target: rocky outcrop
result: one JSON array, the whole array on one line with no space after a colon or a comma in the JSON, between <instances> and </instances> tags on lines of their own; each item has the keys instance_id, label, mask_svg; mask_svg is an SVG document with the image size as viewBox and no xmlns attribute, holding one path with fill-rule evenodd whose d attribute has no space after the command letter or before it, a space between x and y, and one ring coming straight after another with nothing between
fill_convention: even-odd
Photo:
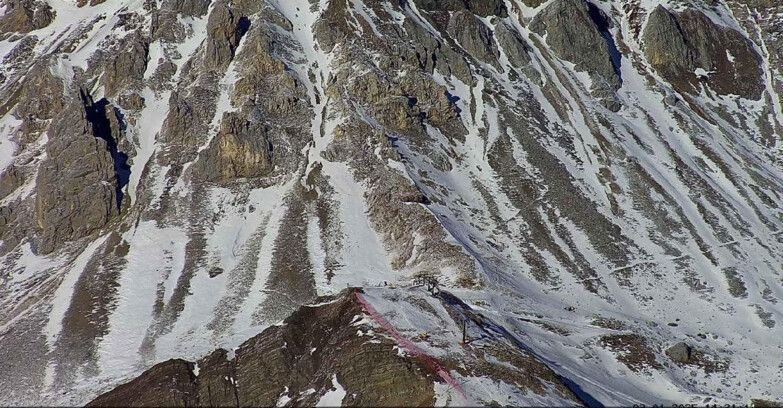
<instances>
[{"instance_id":1,"label":"rocky outcrop","mask_svg":"<svg viewBox=\"0 0 783 408\"><path fill-rule=\"evenodd\" d=\"M597 8L584 0L555 0L536 15L529 26L532 31L542 36L546 35L546 42L551 48L557 57L574 63L578 71L586 71L591 74L593 82L604 82L614 89L620 88L621 80L619 73L619 62L613 61L612 52L616 51L607 32L607 20Z\"/></svg>"},{"instance_id":2,"label":"rocky outcrop","mask_svg":"<svg viewBox=\"0 0 783 408\"><path fill-rule=\"evenodd\" d=\"M456 12L462 10L468 10L483 17L494 15L500 16L504 16L508 13L502 0L422 0L417 2L418 7L430 11L443 11Z\"/></svg>"},{"instance_id":3,"label":"rocky outcrop","mask_svg":"<svg viewBox=\"0 0 783 408\"><path fill-rule=\"evenodd\" d=\"M211 1L212 0L164 0L161 7L162 9L171 10L184 16L197 18L202 17L207 14Z\"/></svg>"},{"instance_id":4,"label":"rocky outcrop","mask_svg":"<svg viewBox=\"0 0 783 408\"><path fill-rule=\"evenodd\" d=\"M463 10L454 14L451 18L448 25L448 34L456 41L472 56L480 61L496 64L499 53L493 38L491 30L471 12L467 10Z\"/></svg>"},{"instance_id":5,"label":"rocky outcrop","mask_svg":"<svg viewBox=\"0 0 783 408\"><path fill-rule=\"evenodd\" d=\"M247 104L257 106L261 106L264 112L275 114L290 114L298 110L296 104L306 102L301 100L306 98L306 92L304 88L287 69L286 65L275 54L280 51L282 40L274 28L279 27L287 31L294 30L290 22L275 14L271 14L265 18L276 20L275 25L257 24L250 28L247 34L246 44L237 58L237 69L241 73L241 77L235 84L233 96L234 104L240 106Z\"/></svg>"},{"instance_id":6,"label":"rocky outcrop","mask_svg":"<svg viewBox=\"0 0 783 408\"><path fill-rule=\"evenodd\" d=\"M376 336L370 342L361 332L368 329L362 324L353 324L363 313L352 292L346 292L337 299L319 299L330 302L319 306L305 306L295 312L280 325L271 327L244 343L231 355L222 348L195 363L173 360L156 365L136 379L96 398L87 406L275 406L280 401L288 406L315 406L323 395L334 388L336 381L346 392L341 404L349 406L431 406L435 403L433 383L436 375L414 358L399 353L394 342L384 337Z\"/></svg>"},{"instance_id":7,"label":"rocky outcrop","mask_svg":"<svg viewBox=\"0 0 783 408\"><path fill-rule=\"evenodd\" d=\"M172 92L169 101L169 111L161 133L161 140L167 148L163 153L167 161L176 162L190 161L196 157L196 151L206 137L208 125L214 115L215 107L216 91L202 86L194 86L183 93L177 92Z\"/></svg>"},{"instance_id":8,"label":"rocky outcrop","mask_svg":"<svg viewBox=\"0 0 783 408\"><path fill-rule=\"evenodd\" d=\"M0 209L0 238L4 237L9 225L13 218L12 209L6 206L2 206Z\"/></svg>"},{"instance_id":9,"label":"rocky outcrop","mask_svg":"<svg viewBox=\"0 0 783 408\"><path fill-rule=\"evenodd\" d=\"M249 20L236 14L226 3L220 2L214 6L209 16L207 27L207 44L205 58L205 65L208 70L221 71L226 69L228 65L233 59L241 38L249 28Z\"/></svg>"},{"instance_id":10,"label":"rocky outcrop","mask_svg":"<svg viewBox=\"0 0 783 408\"><path fill-rule=\"evenodd\" d=\"M102 396L92 402L89 406L116 407L124 406L147 407L157 406L184 407L196 406L197 388L193 371L194 364L180 359L166 361L154 366L132 382L118 387L110 393Z\"/></svg>"},{"instance_id":11,"label":"rocky outcrop","mask_svg":"<svg viewBox=\"0 0 783 408\"><path fill-rule=\"evenodd\" d=\"M118 104L122 109L127 110L138 111L143 109L145 105L145 99L137 93L131 93L125 94L119 96L118 100Z\"/></svg>"},{"instance_id":12,"label":"rocky outcrop","mask_svg":"<svg viewBox=\"0 0 783 408\"><path fill-rule=\"evenodd\" d=\"M75 99L57 116L49 129L50 140L46 147L47 159L41 164L36 183L35 221L39 229L38 252L46 254L51 252L64 243L86 236L98 230L119 214L122 197L122 188L129 174L124 155L118 152L115 139L119 136L112 131L111 120L106 116L114 114L114 108L104 100L96 104L84 90L79 97Z\"/></svg>"},{"instance_id":13,"label":"rocky outcrop","mask_svg":"<svg viewBox=\"0 0 783 408\"><path fill-rule=\"evenodd\" d=\"M546 0L521 0L523 4L527 5L528 7L535 8L539 7L542 4L546 2Z\"/></svg>"},{"instance_id":14,"label":"rocky outcrop","mask_svg":"<svg viewBox=\"0 0 783 408\"><path fill-rule=\"evenodd\" d=\"M783 401L777 400L770 400L766 399L752 398L750 401L750 406L756 408L778 408L783 407Z\"/></svg>"},{"instance_id":15,"label":"rocky outcrop","mask_svg":"<svg viewBox=\"0 0 783 408\"><path fill-rule=\"evenodd\" d=\"M723 95L733 94L746 98L756 100L760 98L764 88L760 57L753 48L749 40L736 30L717 24L701 12L693 9L688 9L680 13L672 13L662 6L658 6L649 16L643 33L644 51L651 65L680 92L698 94L701 90L701 84L706 84L717 93Z\"/></svg>"},{"instance_id":16,"label":"rocky outcrop","mask_svg":"<svg viewBox=\"0 0 783 408\"><path fill-rule=\"evenodd\" d=\"M103 3L107 0L77 0L76 4L80 7L84 7L85 5L89 4L89 6L95 6Z\"/></svg>"},{"instance_id":17,"label":"rocky outcrop","mask_svg":"<svg viewBox=\"0 0 783 408\"><path fill-rule=\"evenodd\" d=\"M34 55L33 51L38 42L38 37L34 35L28 35L21 39L13 48L13 49L4 56L2 62L11 68L18 69L23 67Z\"/></svg>"},{"instance_id":18,"label":"rocky outcrop","mask_svg":"<svg viewBox=\"0 0 783 408\"><path fill-rule=\"evenodd\" d=\"M5 13L0 19L0 38L5 38L11 33L25 33L46 27L54 20L56 14L46 2L33 0L10 0L4 3L6 7Z\"/></svg>"},{"instance_id":19,"label":"rocky outcrop","mask_svg":"<svg viewBox=\"0 0 783 408\"><path fill-rule=\"evenodd\" d=\"M523 40L517 32L508 27L505 23L501 22L495 26L495 38L504 51L508 59L512 66L522 69L528 66L531 62L531 58L528 52L532 50L528 44Z\"/></svg>"},{"instance_id":20,"label":"rocky outcrop","mask_svg":"<svg viewBox=\"0 0 783 408\"><path fill-rule=\"evenodd\" d=\"M48 121L63 109L66 103L63 96L64 87L62 81L53 75L50 69L50 60L42 59L30 70L23 83L19 102L16 106L15 114L22 122L21 131L24 138L23 142L34 140L37 136L49 123Z\"/></svg>"},{"instance_id":21,"label":"rocky outcrop","mask_svg":"<svg viewBox=\"0 0 783 408\"><path fill-rule=\"evenodd\" d=\"M188 28L179 20L179 16L195 18L200 18L206 15L210 7L211 0L164 0L161 4L158 10L156 2L152 2L148 7L152 13L151 14L150 36L153 41L158 39L168 43L178 43L183 41L188 38Z\"/></svg>"},{"instance_id":22,"label":"rocky outcrop","mask_svg":"<svg viewBox=\"0 0 783 408\"><path fill-rule=\"evenodd\" d=\"M116 49L108 54L102 68L104 82L107 96L115 96L121 91L127 88L140 89L142 84L149 60L149 40L137 32L125 37L117 44Z\"/></svg>"},{"instance_id":23,"label":"rocky outcrop","mask_svg":"<svg viewBox=\"0 0 783 408\"><path fill-rule=\"evenodd\" d=\"M0 174L0 199L4 198L13 192L19 187L23 184L24 180L23 175L18 168L12 165Z\"/></svg>"},{"instance_id":24,"label":"rocky outcrop","mask_svg":"<svg viewBox=\"0 0 783 408\"><path fill-rule=\"evenodd\" d=\"M236 113L225 113L221 125L221 129L211 142L208 148L201 153L196 170L198 179L215 182L224 182L242 178L260 177L269 173L273 168L270 144L266 137L266 129L258 123L251 123Z\"/></svg>"}]
</instances>

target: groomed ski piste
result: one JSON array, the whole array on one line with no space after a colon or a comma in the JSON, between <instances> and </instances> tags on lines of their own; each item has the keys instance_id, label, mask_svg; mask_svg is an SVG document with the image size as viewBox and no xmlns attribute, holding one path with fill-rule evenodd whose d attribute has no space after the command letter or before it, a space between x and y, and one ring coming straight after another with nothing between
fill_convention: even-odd
<instances>
[{"instance_id":1,"label":"groomed ski piste","mask_svg":"<svg viewBox=\"0 0 783 408\"><path fill-rule=\"evenodd\" d=\"M507 384L480 377L464 378L438 364L438 358L465 354L465 348L480 347L482 336L498 336L541 358L589 401L609 407L642 404L747 403L750 398L783 399L783 355L776 324L782 322L783 213L781 143L768 150L711 108L717 108L761 134L755 119L765 113L765 102L703 92L692 101L703 108L711 122L684 109L673 113L661 99L673 90L660 78L640 73L628 54L621 57L622 88L617 92L624 109L610 115L589 96L590 80L565 61L553 59L539 37L526 27L530 19L550 2L532 8L519 0L504 0L510 16L483 20L490 28L504 22L530 44L536 72L565 98L570 108L564 116L547 98L542 85L509 77L514 70L501 46L499 67L471 62L475 85L435 71L430 75L456 102L466 134L464 141L451 141L435 125L425 124L438 152L454 151L448 172L401 138L393 143L401 158L386 163L436 201L425 207L439 222L446 241L474 260L480 285L472 289L458 285L458 272L448 268L438 271L441 285L473 311L490 320L494 328L469 327L470 344L460 345L461 330L440 301L409 282L417 271L418 239L407 265L393 269L389 249L367 215L369 186L349 164L323 158L339 127L350 116L376 128L381 126L362 107L344 112L326 94L336 57L320 47L311 30L331 4L326 0L271 0L263 2L292 23L293 31L284 33L300 46L300 55L286 66L305 85L312 110L312 141L302 153L308 163L302 177L251 190L239 205L235 189L209 189L207 211L221 215L204 235L209 264L226 272L212 278L203 266L190 280L182 309L168 329L155 334L152 349L148 345L156 308L170 303L185 273L191 232L186 222L168 224L135 218L120 238L129 248L115 282L105 332L95 339L95 371L79 369L65 390L55 386L57 346L78 282L94 255L102 252L112 233L100 234L73 254L35 255L28 242L0 258L0 307L11 311L0 323L0 341L23 323L39 328L46 372L29 374L29 381L41 383L43 392L26 392L12 384L0 384L0 405L33 404L80 405L158 363L173 358L198 359L219 346L229 350L273 324L257 317L268 296L268 281L282 225L288 208L284 198L318 166L339 205L340 267L332 277L325 274L327 255L317 217L307 213L307 250L318 295L334 295L349 286L364 288L360 298L369 318L407 353L426 360L440 375L437 405L473 406L494 400L509 405L553 404L557 396L521 395ZM575 177L573 183L595 203L596 212L613 221L631 243L625 264L611 263L589 234L571 219L551 217L561 211L548 202L549 182L533 163L538 159L519 142L509 119L508 106L532 93L546 116L541 122L552 136L541 144ZM81 28L89 26L75 51L61 54L51 69L65 84L73 80L73 68L86 68L91 53L104 39L128 34L115 28L119 13L138 12L146 17L141 0L112 1L80 8L71 0L45 0L57 14L53 24L31 33L40 39L32 52L44 56ZM126 134L136 149L127 195L136 204L144 173L149 177L147 191L156 206L164 192L186 199L193 192L185 180L166 186L167 168L153 165L172 91L155 92L148 87L141 92L146 105ZM641 198L607 193L607 184L599 175L607 168L620 191L632 191L635 181L627 171L610 172L604 158L594 152L603 151L607 136L627 160L642 168L670 197L651 189L644 199L661 212L670 212L680 226L665 246L658 241L658 222L640 207ZM552 279L536 279L523 243L532 227L518 215L522 210L539 214L543 231L566 231L571 243L552 233L567 259L584 259L596 272L594 276L575 276L552 250L536 247ZM496 143L506 143L517 166L539 187L528 208L521 209L510 199L488 157ZM13 137L21 122L10 112L0 119L0 172L21 158L36 163L44 159L47 134L20 153ZM681 340L710 351L725 370L707 373L700 367L681 367L664 361L663 350ZM655 357L636 370L618 358L629 351L606 346L607 338L633 334L645 339ZM190 29L188 39L173 47L179 55L175 84L186 61L203 50L208 14L201 18L178 17ZM349 0L348 5L360 35L383 35L381 22L370 0ZM623 14L625 1L595 1L598 7L621 22L611 28L612 35L624 37L634 56L643 54ZM773 84L781 80L779 69L770 65L764 40L758 42L774 122L783 123L783 103ZM414 0L402 6L385 5L395 24L412 23L439 37ZM219 98L209 134L216 135L222 113L233 110L230 93L237 78L234 62L220 79ZM721 198L712 202L677 175L682 167L697 173ZM724 5L719 15L705 10L713 21L737 29L755 39ZM697 278L707 290L696 292L682 282L681 265L703 272ZM35 177L0 201L4 206L35 193ZM162 44L151 43L146 78L151 77L164 53ZM731 296L725 268L731 268L745 287L745 297ZM748 189L760 177L778 184L764 198ZM661 4L677 11L679 1L641 0L635 5L646 12ZM345 395L335 377L335 390L320 400L329 407ZM16 45L8 37L0 42L0 53L5 55ZM595 294L584 290L590 280L604 283ZM596 123L590 115L600 109L610 123ZM24 79L25 72L9 71L9 78ZM683 126L682 116L700 132ZM568 139L573 151L563 148L562 139ZM489 87L505 91L487 96ZM410 299L428 303L426 311ZM622 322L618 325L599 324L607 320Z\"/></svg>"}]
</instances>

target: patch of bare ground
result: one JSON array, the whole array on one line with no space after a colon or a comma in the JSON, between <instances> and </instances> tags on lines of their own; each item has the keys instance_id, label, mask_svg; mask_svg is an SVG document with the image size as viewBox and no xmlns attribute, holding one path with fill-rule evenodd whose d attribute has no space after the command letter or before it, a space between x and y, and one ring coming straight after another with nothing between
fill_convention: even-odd
<instances>
[{"instance_id":1,"label":"patch of bare ground","mask_svg":"<svg viewBox=\"0 0 783 408\"><path fill-rule=\"evenodd\" d=\"M656 354L649 342L645 337L637 334L613 334L601 336L598 343L600 346L613 352L617 360L625 365L634 372L648 372L652 369L660 370L664 367L656 360Z\"/></svg>"},{"instance_id":2,"label":"patch of bare ground","mask_svg":"<svg viewBox=\"0 0 783 408\"><path fill-rule=\"evenodd\" d=\"M628 329L625 323L617 319L605 317L598 314L594 314L590 323L591 325L607 329L619 331Z\"/></svg>"},{"instance_id":3,"label":"patch of bare ground","mask_svg":"<svg viewBox=\"0 0 783 408\"><path fill-rule=\"evenodd\" d=\"M701 369L706 374L720 373L728 371L729 365L729 359L723 359L713 354L703 350L693 348L690 353L690 357L687 362L678 362L676 361L673 363L680 367L689 367Z\"/></svg>"}]
</instances>

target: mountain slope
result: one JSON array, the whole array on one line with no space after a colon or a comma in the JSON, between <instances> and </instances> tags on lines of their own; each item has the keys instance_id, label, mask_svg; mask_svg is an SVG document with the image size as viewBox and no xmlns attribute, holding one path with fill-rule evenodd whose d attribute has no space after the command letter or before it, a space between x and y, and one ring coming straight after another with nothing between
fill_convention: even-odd
<instances>
[{"instance_id":1,"label":"mountain slope","mask_svg":"<svg viewBox=\"0 0 783 408\"><path fill-rule=\"evenodd\" d=\"M781 354L774 331L782 316L783 178L779 135L783 134L780 8L773 0L680 1L668 0L436 0L224 1L194 0L132 1L8 0L0 24L3 59L0 118L0 346L6 366L0 369L1 404L81 404L157 363L174 358L197 360L217 348L231 349L319 297L351 287L409 282L415 274L432 273L456 296L482 312L598 402L605 404L720 401L745 402L752 397L779 398ZM664 350L683 340L694 350L691 357L675 362Z\"/></svg>"},{"instance_id":2,"label":"mountain slope","mask_svg":"<svg viewBox=\"0 0 783 408\"><path fill-rule=\"evenodd\" d=\"M442 406L447 404L472 405L502 402L515 405L571 405L582 403L543 362L510 344L502 334L476 336L461 351L454 338L442 343L441 336L449 331L459 332L458 323L448 315L459 312L459 305L449 305L445 293L440 296L440 302L425 295L423 289L373 289L368 290L372 295L353 289L313 306L306 306L295 312L280 325L273 326L229 352L220 349L195 363L172 360L158 364L134 380L98 397L88 405L101 406L177 405L188 406L272 406L276 405L335 406ZM442 324L432 337L418 338L413 342L397 341L402 335L370 305L381 299L391 300L402 314L413 313L422 305L430 305L432 321L416 320L420 324ZM491 321L471 321L471 332L491 329ZM433 352L441 354L440 363L429 355ZM454 370L457 379L448 374L445 370ZM177 393L169 388L174 382Z\"/></svg>"}]
</instances>

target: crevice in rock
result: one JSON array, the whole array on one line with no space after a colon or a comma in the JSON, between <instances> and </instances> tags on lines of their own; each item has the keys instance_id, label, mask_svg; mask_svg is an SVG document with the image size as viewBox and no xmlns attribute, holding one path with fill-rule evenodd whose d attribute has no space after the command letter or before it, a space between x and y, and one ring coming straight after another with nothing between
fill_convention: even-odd
<instances>
[{"instance_id":1,"label":"crevice in rock","mask_svg":"<svg viewBox=\"0 0 783 408\"><path fill-rule=\"evenodd\" d=\"M587 1L589 15L597 27L606 42L611 60L614 70L618 77L620 84L622 84L623 80L621 73L621 63L622 55L618 49L616 44L609 30L612 27L607 17L597 6Z\"/></svg>"},{"instance_id":2,"label":"crevice in rock","mask_svg":"<svg viewBox=\"0 0 783 408\"><path fill-rule=\"evenodd\" d=\"M131 168L128 164L128 155L118 149L118 145L113 133L110 119L107 116L107 107L116 117L117 121L120 125L120 130L124 130L125 126L120 113L114 107L110 105L108 99L104 98L95 103L90 95L86 90L80 89L80 95L86 114L86 118L92 127L93 135L106 141L108 150L112 157L117 185L116 186L117 203L118 209L121 209L124 196L123 189L129 183L131 172Z\"/></svg>"}]
</instances>

